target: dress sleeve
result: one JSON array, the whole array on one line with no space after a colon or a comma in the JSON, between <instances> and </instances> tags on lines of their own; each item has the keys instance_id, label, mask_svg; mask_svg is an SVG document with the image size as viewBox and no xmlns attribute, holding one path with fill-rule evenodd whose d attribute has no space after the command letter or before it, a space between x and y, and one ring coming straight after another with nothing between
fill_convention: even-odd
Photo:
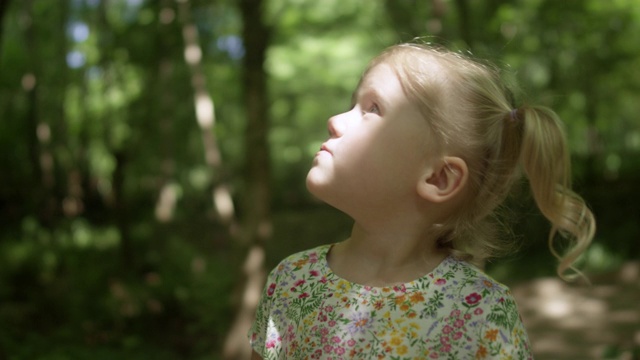
<instances>
[{"instance_id":1,"label":"dress sleeve","mask_svg":"<svg viewBox=\"0 0 640 360\"><path fill-rule=\"evenodd\" d=\"M275 281L274 270L269 275L261 296L256 312L254 321L247 335L252 349L262 356L264 359L264 352L267 339L267 331L272 305L272 297L275 287Z\"/></svg>"},{"instance_id":2,"label":"dress sleeve","mask_svg":"<svg viewBox=\"0 0 640 360\"><path fill-rule=\"evenodd\" d=\"M480 333L478 348L476 353L476 357L499 358L528 359L532 359L531 349L527 334L516 304L515 300L508 289L504 289L504 292L498 296L491 298L490 302L485 304L484 308L486 317Z\"/></svg>"}]
</instances>

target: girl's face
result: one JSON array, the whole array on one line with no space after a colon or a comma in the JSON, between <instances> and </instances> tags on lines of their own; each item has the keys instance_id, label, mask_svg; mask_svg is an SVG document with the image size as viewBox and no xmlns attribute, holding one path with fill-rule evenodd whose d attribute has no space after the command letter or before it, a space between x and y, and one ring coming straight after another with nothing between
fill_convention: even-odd
<instances>
[{"instance_id":1,"label":"girl's face","mask_svg":"<svg viewBox=\"0 0 640 360\"><path fill-rule=\"evenodd\" d=\"M307 187L315 196L352 216L363 209L391 209L398 204L417 197L416 188L425 169L429 166L431 159L428 152L428 124L416 106L408 100L396 75L390 66L383 63L377 65L367 72L354 96L355 103L352 109L344 113L333 116L328 121L329 137L314 158L313 165L307 176Z\"/></svg>"}]
</instances>

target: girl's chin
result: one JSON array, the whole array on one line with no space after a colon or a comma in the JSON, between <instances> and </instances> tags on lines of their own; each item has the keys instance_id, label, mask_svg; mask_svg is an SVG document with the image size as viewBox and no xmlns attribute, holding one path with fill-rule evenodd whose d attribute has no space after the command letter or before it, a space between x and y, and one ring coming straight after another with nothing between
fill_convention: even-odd
<instances>
[{"instance_id":1,"label":"girl's chin","mask_svg":"<svg viewBox=\"0 0 640 360\"><path fill-rule=\"evenodd\" d=\"M307 176L306 183L306 187L309 192L316 197L320 198L320 196L322 193L322 189L323 187L319 181L311 176Z\"/></svg>"},{"instance_id":2,"label":"girl's chin","mask_svg":"<svg viewBox=\"0 0 640 360\"><path fill-rule=\"evenodd\" d=\"M313 166L309 171L306 178L306 184L308 189L313 192L312 188L313 189L325 187L328 182L328 177L323 170L316 166Z\"/></svg>"},{"instance_id":3,"label":"girl's chin","mask_svg":"<svg viewBox=\"0 0 640 360\"><path fill-rule=\"evenodd\" d=\"M306 188L313 196L322 201L325 202L330 198L331 188L327 178L322 176L315 176L311 171L306 180Z\"/></svg>"}]
</instances>

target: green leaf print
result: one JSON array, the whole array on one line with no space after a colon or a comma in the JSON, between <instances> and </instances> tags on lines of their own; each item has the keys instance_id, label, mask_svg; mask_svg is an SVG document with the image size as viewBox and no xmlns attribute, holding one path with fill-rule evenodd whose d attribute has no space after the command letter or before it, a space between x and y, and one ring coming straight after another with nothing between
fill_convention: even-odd
<instances>
[{"instance_id":1,"label":"green leaf print","mask_svg":"<svg viewBox=\"0 0 640 360\"><path fill-rule=\"evenodd\" d=\"M421 318L430 317L436 314L439 308L440 308L444 305L442 301L444 298L444 294L439 291L434 291L432 296L430 296L424 309L421 314Z\"/></svg>"},{"instance_id":2,"label":"green leaf print","mask_svg":"<svg viewBox=\"0 0 640 360\"><path fill-rule=\"evenodd\" d=\"M286 310L286 314L285 312L287 318L296 318L297 313L298 314L301 307L301 300L299 299L295 299L293 300L292 300L289 306Z\"/></svg>"},{"instance_id":3,"label":"green leaf print","mask_svg":"<svg viewBox=\"0 0 640 360\"><path fill-rule=\"evenodd\" d=\"M493 306L490 313L487 317L488 321L511 331L518 321L519 317L517 310L516 304L514 300L510 298L502 298L498 304Z\"/></svg>"},{"instance_id":4,"label":"green leaf print","mask_svg":"<svg viewBox=\"0 0 640 360\"><path fill-rule=\"evenodd\" d=\"M318 296L319 297L314 297L310 298L313 299L302 307L301 315L303 318L314 311L319 307L322 302L322 298Z\"/></svg>"},{"instance_id":5,"label":"green leaf print","mask_svg":"<svg viewBox=\"0 0 640 360\"><path fill-rule=\"evenodd\" d=\"M441 276L444 278L448 280L455 278L455 272L451 270L450 270L446 272Z\"/></svg>"}]
</instances>

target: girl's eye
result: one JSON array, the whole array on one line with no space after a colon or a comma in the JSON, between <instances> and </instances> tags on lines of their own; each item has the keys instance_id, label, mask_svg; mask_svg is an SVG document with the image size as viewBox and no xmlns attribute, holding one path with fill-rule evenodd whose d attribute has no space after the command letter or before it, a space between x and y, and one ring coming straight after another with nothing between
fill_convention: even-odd
<instances>
[{"instance_id":1,"label":"girl's eye","mask_svg":"<svg viewBox=\"0 0 640 360\"><path fill-rule=\"evenodd\" d=\"M373 113L379 115L380 115L380 111L377 105L376 104L372 104L368 109L363 112L366 113Z\"/></svg>"}]
</instances>

